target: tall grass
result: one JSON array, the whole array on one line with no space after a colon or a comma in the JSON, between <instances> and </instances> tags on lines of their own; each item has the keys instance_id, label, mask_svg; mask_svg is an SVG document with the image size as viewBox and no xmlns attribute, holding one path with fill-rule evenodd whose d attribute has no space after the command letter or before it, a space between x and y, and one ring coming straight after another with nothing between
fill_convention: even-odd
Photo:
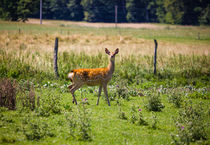
<instances>
[{"instance_id":1,"label":"tall grass","mask_svg":"<svg viewBox=\"0 0 210 145\"><path fill-rule=\"evenodd\" d=\"M159 34L158 40L157 75L153 75L153 37L146 37L153 33L153 29L137 29L91 28L78 26L66 25L59 26L61 22L52 25L50 20L50 25L33 25L18 23L0 22L0 66L0 78L5 78L15 79L18 85L17 100L16 111L8 111L4 108L0 107L0 143L33 144L33 143L56 144L159 144L169 144L173 141L179 143L185 137L185 133L191 133L190 128L190 116L193 112L186 117L177 113L184 108L183 100L188 101L191 99L196 104L201 100L205 105L205 109L198 111L208 110L208 105L210 82L210 67L209 43L205 40L194 40L195 34L201 29L201 38L208 37L209 27L186 27L186 29L174 26L172 30L168 29L155 29L155 35ZM75 92L79 103L92 111L89 115L84 107L75 112L77 106L72 104L68 88L69 81L67 79L67 75L70 70L77 68L89 68L106 67L108 64L108 57L104 51L105 46L111 49L120 48L120 52L116 57L116 69L108 88L112 107L108 107L103 96L104 101L101 101L100 105L96 106L98 89L92 87L82 88ZM60 79L55 78L53 67L53 55L54 41L55 37L59 37L58 71L60 75ZM209 142L209 134L204 134L205 136L194 142L204 144ZM200 123L209 121L208 111L206 111L202 119L196 118ZM175 34L172 33L176 31L180 34L180 39L175 39ZM184 115L192 107L186 105ZM199 136L206 132L196 132ZM159 106L158 110L149 108ZM200 129L196 123L194 129ZM176 123L183 126L176 128ZM146 110L160 111L155 113ZM150 98L145 104L145 98ZM143 34L139 38L139 31ZM187 119L187 123L180 120ZM171 96L172 91L177 93ZM174 136L170 137L171 134L178 134ZM154 100L154 96L160 98ZM175 108L172 104L178 104ZM206 28L206 32L202 31ZM170 34L171 38L167 38ZM179 120L172 121L177 118ZM184 40L180 41L182 37Z\"/></svg>"},{"instance_id":2,"label":"tall grass","mask_svg":"<svg viewBox=\"0 0 210 145\"><path fill-rule=\"evenodd\" d=\"M57 26L53 21L47 25L42 26L34 24L11 23L1 21L0 23L1 29L0 40L0 60L1 64L0 69L0 77L9 77L21 79L32 78L40 80L44 78L53 78L53 55L54 41L55 37L59 37L59 45L58 66L60 75L62 79L66 79L66 75L71 69L80 68L87 68L106 67L108 63L108 59L104 51L104 47L113 48L120 48L120 52L116 59L116 71L114 77L114 81L121 79L126 79L130 83L136 82L136 79L141 79L151 80L151 78L157 78L152 75L153 69L153 50L154 44L153 40L148 39L145 35L149 35L154 32L162 38L159 41L157 66L158 74L158 79L175 79L183 78L185 82L189 83L188 79L197 78L202 78L207 82L210 74L210 57L209 52L210 48L208 44L202 40L191 41L190 39L195 36L198 31L202 32L199 37L208 39L209 35L208 36L209 27L173 27L173 29L148 29L144 30L140 29L131 29L119 28L119 30L111 28L92 28L73 25L67 25L64 27ZM175 36L174 32L178 33L187 42L183 43L174 39L172 42L168 40L169 35ZM143 32L141 38L138 37L137 32Z\"/></svg>"}]
</instances>

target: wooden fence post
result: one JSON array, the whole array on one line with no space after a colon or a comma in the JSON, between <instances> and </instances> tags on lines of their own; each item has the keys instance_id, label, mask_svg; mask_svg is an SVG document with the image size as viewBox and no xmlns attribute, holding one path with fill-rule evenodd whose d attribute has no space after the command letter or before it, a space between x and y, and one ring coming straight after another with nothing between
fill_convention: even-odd
<instances>
[{"instance_id":1,"label":"wooden fence post","mask_svg":"<svg viewBox=\"0 0 210 145\"><path fill-rule=\"evenodd\" d=\"M157 52L157 48L158 44L155 38L154 40L155 46L154 59L154 73L156 76L156 66Z\"/></svg>"},{"instance_id":2,"label":"wooden fence post","mask_svg":"<svg viewBox=\"0 0 210 145\"><path fill-rule=\"evenodd\" d=\"M54 54L54 69L56 77L59 77L58 71L57 60L58 46L58 38L56 37L55 41Z\"/></svg>"}]
</instances>

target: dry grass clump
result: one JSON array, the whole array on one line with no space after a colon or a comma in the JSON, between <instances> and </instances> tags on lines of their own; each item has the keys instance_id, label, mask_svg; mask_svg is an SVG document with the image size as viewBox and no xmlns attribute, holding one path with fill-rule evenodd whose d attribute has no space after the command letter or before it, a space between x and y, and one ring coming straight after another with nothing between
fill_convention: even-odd
<instances>
[{"instance_id":1,"label":"dry grass clump","mask_svg":"<svg viewBox=\"0 0 210 145\"><path fill-rule=\"evenodd\" d=\"M11 110L17 109L16 108L16 82L14 81L10 81L12 80L6 78L1 80L0 81L0 106L2 107L6 107Z\"/></svg>"}]
</instances>

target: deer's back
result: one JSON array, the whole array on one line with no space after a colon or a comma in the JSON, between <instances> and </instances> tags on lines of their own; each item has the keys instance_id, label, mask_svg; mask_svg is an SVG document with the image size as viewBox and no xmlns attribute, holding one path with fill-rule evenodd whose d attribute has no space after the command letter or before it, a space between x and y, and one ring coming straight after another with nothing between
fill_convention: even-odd
<instances>
[{"instance_id":1,"label":"deer's back","mask_svg":"<svg viewBox=\"0 0 210 145\"><path fill-rule=\"evenodd\" d=\"M108 73L108 69L106 68L98 68L94 69L75 69L70 72L73 73L73 76L71 80L75 83L79 83L83 84L95 86L93 85L99 85L105 82L108 82L111 78Z\"/></svg>"}]
</instances>

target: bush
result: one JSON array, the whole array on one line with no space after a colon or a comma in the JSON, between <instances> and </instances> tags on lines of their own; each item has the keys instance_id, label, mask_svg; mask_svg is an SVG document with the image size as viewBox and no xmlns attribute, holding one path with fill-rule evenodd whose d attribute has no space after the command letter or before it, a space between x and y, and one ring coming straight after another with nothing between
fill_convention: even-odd
<instances>
[{"instance_id":1,"label":"bush","mask_svg":"<svg viewBox=\"0 0 210 145\"><path fill-rule=\"evenodd\" d=\"M178 93L172 92L168 97L169 102L172 103L173 103L174 106L178 108L180 108L182 104L182 100L183 102L182 98L182 94L180 93Z\"/></svg>"},{"instance_id":2,"label":"bush","mask_svg":"<svg viewBox=\"0 0 210 145\"><path fill-rule=\"evenodd\" d=\"M77 106L77 108L76 112L71 112L67 114L66 115L66 119L69 126L69 132L70 136L77 139L77 140L90 141L91 139L91 124L90 115L87 108L86 109L86 104L82 102L82 103Z\"/></svg>"},{"instance_id":3,"label":"bush","mask_svg":"<svg viewBox=\"0 0 210 145\"><path fill-rule=\"evenodd\" d=\"M131 114L130 118L130 122L134 124L137 120L137 115L136 117L137 109L134 105L131 107L131 110L130 114Z\"/></svg>"},{"instance_id":4,"label":"bush","mask_svg":"<svg viewBox=\"0 0 210 145\"><path fill-rule=\"evenodd\" d=\"M16 82L6 78L4 80L3 78L0 82L0 106L2 107L6 107L11 110L15 110L16 108Z\"/></svg>"},{"instance_id":5,"label":"bush","mask_svg":"<svg viewBox=\"0 0 210 145\"><path fill-rule=\"evenodd\" d=\"M139 117L137 121L137 124L140 125L148 125L148 124L145 120L142 113L142 109L139 109L138 111Z\"/></svg>"},{"instance_id":6,"label":"bush","mask_svg":"<svg viewBox=\"0 0 210 145\"><path fill-rule=\"evenodd\" d=\"M129 91L127 87L128 84L124 81L120 81L119 84L118 86L118 84L111 89L114 89L110 92L112 97L111 96L111 100L112 100L116 99L117 96L117 99L125 99L125 100L129 101Z\"/></svg>"},{"instance_id":7,"label":"bush","mask_svg":"<svg viewBox=\"0 0 210 145\"><path fill-rule=\"evenodd\" d=\"M62 112L61 97L51 93L48 94L48 95L44 97L44 96L40 98L39 106L36 110L37 115L40 116L50 116L50 114L60 114Z\"/></svg>"},{"instance_id":8,"label":"bush","mask_svg":"<svg viewBox=\"0 0 210 145\"><path fill-rule=\"evenodd\" d=\"M209 129L208 123L204 121L208 116L205 112L205 111L201 103L194 106L193 106L191 101L187 102L185 102L184 107L182 110L180 110L178 118L175 119L175 123L178 130L178 140L173 136L172 135L174 142L175 142L179 144L190 144L190 142L194 142L198 140L207 140L207 129Z\"/></svg>"},{"instance_id":9,"label":"bush","mask_svg":"<svg viewBox=\"0 0 210 145\"><path fill-rule=\"evenodd\" d=\"M23 130L24 135L25 135L28 140L39 140L45 137L45 136L49 136L52 137L56 135L50 131L50 127L46 122L39 118L38 119L34 119L32 116L28 116L26 117L25 118L23 123L25 124Z\"/></svg>"},{"instance_id":10,"label":"bush","mask_svg":"<svg viewBox=\"0 0 210 145\"><path fill-rule=\"evenodd\" d=\"M34 87L33 87L34 85L28 81L26 82L28 83L21 84L19 88L20 92L20 99L22 103L23 109L27 109L27 108L31 110L32 112L36 107L36 103L35 99L36 95L35 94ZM37 98L37 103L38 105L38 101L39 101Z\"/></svg>"},{"instance_id":11,"label":"bush","mask_svg":"<svg viewBox=\"0 0 210 145\"><path fill-rule=\"evenodd\" d=\"M127 120L127 118L125 112L122 111L120 107L119 109L118 116L119 119Z\"/></svg>"},{"instance_id":12,"label":"bush","mask_svg":"<svg viewBox=\"0 0 210 145\"><path fill-rule=\"evenodd\" d=\"M145 104L145 108L149 111L161 111L164 107L164 106L161 102L160 98L160 94L158 92L157 96L156 94L153 94L149 96L147 96L148 98L147 97L147 102Z\"/></svg>"}]
</instances>

